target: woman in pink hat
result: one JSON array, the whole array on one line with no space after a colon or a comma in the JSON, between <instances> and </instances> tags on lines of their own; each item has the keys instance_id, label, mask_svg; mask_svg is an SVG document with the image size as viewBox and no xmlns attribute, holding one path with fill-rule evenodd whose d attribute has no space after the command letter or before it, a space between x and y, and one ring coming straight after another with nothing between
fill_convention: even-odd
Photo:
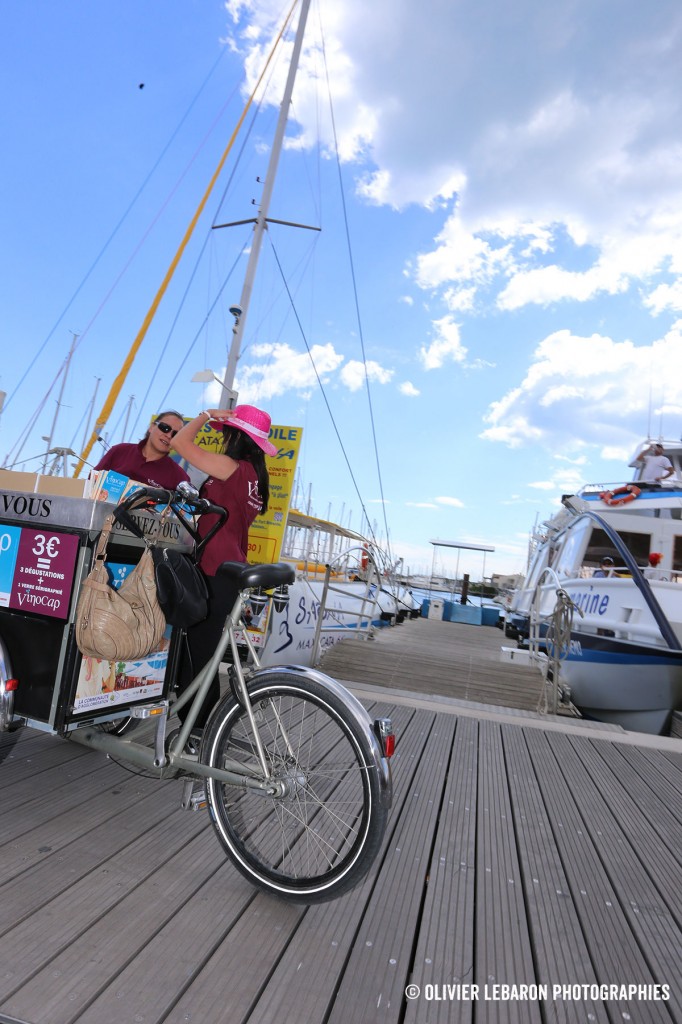
<instances>
[{"instance_id":1,"label":"woman in pink hat","mask_svg":"<svg viewBox=\"0 0 682 1024\"><path fill-rule=\"evenodd\" d=\"M225 561L247 562L248 531L255 517L267 511L269 498L269 479L264 455L276 455L277 449L268 439L271 421L268 414L252 406L240 405L231 410L210 409L202 412L184 427L174 438L174 449L194 467L208 475L200 490L201 496L228 510L228 519L202 551L199 565L206 578L210 599L208 619L188 630L189 659L184 653L179 673L179 688L180 694L214 652L227 616L237 596L234 588L215 579L218 568ZM222 428L224 436L223 449L221 453L206 451L194 443L197 432L209 421ZM217 673L196 726L203 727L209 712L220 697ZM200 519L199 532L203 537L215 522L215 515L204 515Z\"/></svg>"}]
</instances>

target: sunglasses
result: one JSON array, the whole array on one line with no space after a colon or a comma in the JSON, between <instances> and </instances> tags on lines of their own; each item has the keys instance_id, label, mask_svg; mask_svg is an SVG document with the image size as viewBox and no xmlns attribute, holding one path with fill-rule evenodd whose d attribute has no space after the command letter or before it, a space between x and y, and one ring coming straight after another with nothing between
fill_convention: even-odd
<instances>
[{"instance_id":1,"label":"sunglasses","mask_svg":"<svg viewBox=\"0 0 682 1024\"><path fill-rule=\"evenodd\" d=\"M164 422L156 422L155 425L161 432L168 435L172 438L178 433L178 430L174 429L168 424Z\"/></svg>"}]
</instances>

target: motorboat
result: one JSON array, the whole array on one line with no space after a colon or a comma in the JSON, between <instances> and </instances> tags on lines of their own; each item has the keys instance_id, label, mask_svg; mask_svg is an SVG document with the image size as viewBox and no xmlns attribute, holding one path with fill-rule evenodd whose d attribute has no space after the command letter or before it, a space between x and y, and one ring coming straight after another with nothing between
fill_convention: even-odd
<instances>
[{"instance_id":1,"label":"motorboat","mask_svg":"<svg viewBox=\"0 0 682 1024\"><path fill-rule=\"evenodd\" d=\"M682 442L660 441L675 470L671 477L658 485L643 482L640 456L650 443L639 445L628 465L635 470L631 481L587 484L576 493L562 496L561 509L534 535L527 576L511 599L506 621L506 635L517 635L524 643L535 634L546 649L559 650L559 685L584 717L620 725L627 730L661 734L667 732L673 711L682 708ZM604 559L613 561L603 569Z\"/></svg>"}]
</instances>

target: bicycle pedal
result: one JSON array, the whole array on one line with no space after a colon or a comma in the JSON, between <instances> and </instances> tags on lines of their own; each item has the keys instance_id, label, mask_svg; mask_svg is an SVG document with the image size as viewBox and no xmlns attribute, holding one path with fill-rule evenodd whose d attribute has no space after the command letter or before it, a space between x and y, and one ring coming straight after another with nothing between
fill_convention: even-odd
<instances>
[{"instance_id":1,"label":"bicycle pedal","mask_svg":"<svg viewBox=\"0 0 682 1024\"><path fill-rule=\"evenodd\" d=\"M205 809L207 805L203 783L198 784L192 779L186 779L183 785L183 794L181 803L182 809L195 811Z\"/></svg>"}]
</instances>

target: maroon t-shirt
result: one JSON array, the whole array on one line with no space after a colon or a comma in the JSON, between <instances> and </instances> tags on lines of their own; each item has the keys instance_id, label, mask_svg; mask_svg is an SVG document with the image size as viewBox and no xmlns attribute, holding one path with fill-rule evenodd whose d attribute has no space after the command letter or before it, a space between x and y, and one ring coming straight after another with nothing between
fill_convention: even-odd
<instances>
[{"instance_id":1,"label":"maroon t-shirt","mask_svg":"<svg viewBox=\"0 0 682 1024\"><path fill-rule=\"evenodd\" d=\"M214 576L223 561L247 562L248 532L252 522L261 510L262 502L258 489L257 473L252 464L241 460L235 473L224 481L209 477L200 488L201 496L228 510L228 519L214 537L209 541L200 558L200 566L207 575ZM202 515L199 524L199 535L204 537L216 520L216 515Z\"/></svg>"},{"instance_id":2,"label":"maroon t-shirt","mask_svg":"<svg viewBox=\"0 0 682 1024\"><path fill-rule=\"evenodd\" d=\"M142 451L145 442L141 441L137 444L129 443L116 444L108 451L94 468L98 470L113 470L141 483L164 488L175 488L181 481L189 482L189 476L168 454L154 460L146 460Z\"/></svg>"}]
</instances>

